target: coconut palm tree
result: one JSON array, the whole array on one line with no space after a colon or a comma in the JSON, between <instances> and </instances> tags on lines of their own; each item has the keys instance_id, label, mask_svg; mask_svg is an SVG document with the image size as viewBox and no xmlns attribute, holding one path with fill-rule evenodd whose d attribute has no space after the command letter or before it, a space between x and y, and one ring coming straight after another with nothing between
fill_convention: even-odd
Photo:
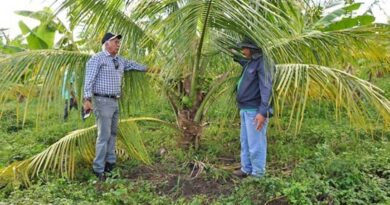
<instances>
[{"instance_id":1,"label":"coconut palm tree","mask_svg":"<svg viewBox=\"0 0 390 205\"><path fill-rule=\"evenodd\" d=\"M338 113L344 113L355 125L366 128L372 126L372 118L380 119L386 127L390 121L390 105L380 89L369 83L343 71L341 65L363 57L368 61L376 62L380 59L390 60L376 50L384 48L379 42L389 39L389 26L374 24L370 15L350 16L345 15L358 8L361 4L353 3L324 16L322 8L310 4L302 0L288 1L261 0L160 0L129 1L117 0L66 0L60 9L68 11L73 20L84 27L83 38L95 40L96 51L100 37L107 31L122 34L122 54L150 65L151 77L171 105L173 114L176 118L176 126L182 137L181 144L187 147L191 145L198 147L209 111L216 107L222 110L221 119L227 118L235 108L233 93L240 71L231 59L236 43L244 36L250 37L262 48L269 64L275 63L273 100L276 112L275 121L286 113L290 113L290 124L295 123L294 127L297 132L303 122L306 104L313 98L333 102ZM62 68L70 65L79 77L84 75L84 65L90 56L89 52L75 52L55 50L26 51L0 61L0 86L17 79L25 70L27 65L37 65L33 73L35 79L41 79L42 87L39 97L42 109L49 105L49 100L57 97L56 88L60 86L59 80L63 74ZM131 73L125 77L123 98L121 100L121 107L130 107L129 100L143 88L138 82L140 75ZM61 161L42 160L47 164L42 170L55 169ZM41 155L42 159L60 155L49 151ZM29 162L36 174L39 165ZM122 119L130 117L129 112L123 112ZM74 140L84 138L84 134L79 134ZM61 150L67 150L69 146L62 146ZM367 111L374 109L374 114ZM285 112L287 108L292 112Z\"/></svg>"}]
</instances>

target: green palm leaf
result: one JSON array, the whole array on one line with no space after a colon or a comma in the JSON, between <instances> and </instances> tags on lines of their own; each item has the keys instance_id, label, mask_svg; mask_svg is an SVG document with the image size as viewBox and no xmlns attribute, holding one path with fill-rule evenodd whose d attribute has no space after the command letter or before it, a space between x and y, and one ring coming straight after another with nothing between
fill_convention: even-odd
<instances>
[{"instance_id":1,"label":"green palm leaf","mask_svg":"<svg viewBox=\"0 0 390 205\"><path fill-rule=\"evenodd\" d=\"M59 99L61 87L65 70L69 69L70 73L74 71L78 76L83 76L85 63L91 55L78 52L55 50L37 50L35 51L27 51L13 54L4 59L0 60L0 66L2 74L0 77L0 87L5 89L10 88L10 85L22 83L25 88L38 88L38 100L39 98L37 113L39 117L44 117L45 112L50 106L54 102ZM0 93L0 104L4 103L7 98L8 98L5 92ZM78 78L77 86L79 84L78 93L81 93L82 78ZM35 92L37 91L32 89L28 92ZM38 122L40 119L36 118Z\"/></svg>"},{"instance_id":2,"label":"green palm leaf","mask_svg":"<svg viewBox=\"0 0 390 205\"><path fill-rule=\"evenodd\" d=\"M142 23L137 23L131 16L132 11L130 9L133 4L120 0L103 1L101 0L66 0L61 6L60 10L67 10L75 22L81 22L84 26L85 31L92 31L90 32L85 32L85 38L92 38L96 39L96 34L100 34L101 38L105 32L109 31L122 34L124 37L122 41L124 47L130 48L132 58L140 51L137 46L142 45L139 43L143 42L145 47L153 46L153 39L145 33ZM100 38L95 41L100 42ZM67 9L71 8L71 10Z\"/></svg>"},{"instance_id":3,"label":"green palm leaf","mask_svg":"<svg viewBox=\"0 0 390 205\"><path fill-rule=\"evenodd\" d=\"M367 129L373 128L378 121L383 122L384 128L388 127L390 120L390 101L383 96L383 91L374 85L366 81L338 69L316 65L306 64L280 64L276 66L276 72L274 73L273 98L276 122L279 122L281 117L290 113L289 129L294 122L294 129L297 133L302 125L304 118L306 106L311 100L320 100L330 102L335 105L335 115L336 121L342 117L342 113L346 113L346 117L357 127ZM219 80L216 80L197 113L200 116L206 115L210 107L218 108L223 114L231 113L235 106L235 102L227 103L221 103L218 98L226 100L231 99L235 92L236 83L238 79L234 73L230 73L225 76L220 76Z\"/></svg>"},{"instance_id":4,"label":"green palm leaf","mask_svg":"<svg viewBox=\"0 0 390 205\"><path fill-rule=\"evenodd\" d=\"M26 160L20 162L16 162L0 170L0 183L5 184L9 183L15 180L19 180L24 182L28 185L30 183L30 179L42 176L48 173L56 173L62 176L70 179L74 178L76 168L76 162L82 162L91 163L94 157L95 150L96 130L96 125L87 128L76 130L65 136L42 152ZM117 153L119 153L120 158L125 159L128 157L132 157L144 163L149 164L151 163L150 159L142 140L143 136L142 137L136 124L137 121L143 121L154 122L166 125L175 129L178 129L175 125L155 118L145 117L141 117L139 118L132 118L120 121L119 125Z\"/></svg>"},{"instance_id":5,"label":"green palm leaf","mask_svg":"<svg viewBox=\"0 0 390 205\"><path fill-rule=\"evenodd\" d=\"M339 70L317 65L303 64L282 64L277 66L274 82L274 103L277 116L281 116L285 110L284 107L289 106L293 110L291 111L290 124L294 118L296 131L300 130L304 116L305 107L309 99L319 99L335 103L336 113L336 119L340 118L340 111L344 110L351 122L357 126L363 128L372 128L372 123L376 120L377 116L369 113L372 107L383 122L385 127L390 123L390 102L382 94L384 92L374 85L345 72Z\"/></svg>"},{"instance_id":6,"label":"green palm leaf","mask_svg":"<svg viewBox=\"0 0 390 205\"><path fill-rule=\"evenodd\" d=\"M30 101L34 98L38 98L37 122L46 117L48 108L53 104L58 104L61 96L60 89L63 83L63 77L67 68L70 73L75 71L76 79L77 91L81 100L85 68L85 64L92 55L78 52L58 50L40 50L36 51L28 51L17 53L0 60L0 66L2 74L0 77L0 87L10 91L0 93L0 104L4 103L7 99L14 99L15 85L23 84L23 95L31 97L27 100ZM148 96L152 93L149 84L149 80L144 73L136 72L126 72L124 78L123 97L120 104L125 116L130 116L129 113L132 107L138 107L142 102L147 102ZM24 115L26 116L28 109L24 109ZM27 108L30 106L27 102Z\"/></svg>"},{"instance_id":7,"label":"green palm leaf","mask_svg":"<svg viewBox=\"0 0 390 205\"><path fill-rule=\"evenodd\" d=\"M302 63L302 62L306 63L326 65L333 65L338 63L351 62L359 59L364 58L373 62L382 61L384 58L388 63L390 60L385 53L377 51L383 50L383 45L374 42L386 41L389 37L389 28L385 27L367 26L368 27L363 27L333 31L324 31L314 30L306 31L292 35L287 35L283 38L279 39L279 43L269 46L269 48L275 60L279 63ZM294 52L300 55L291 54ZM348 44L347 47L339 45L345 45Z\"/></svg>"},{"instance_id":8,"label":"green palm leaf","mask_svg":"<svg viewBox=\"0 0 390 205\"><path fill-rule=\"evenodd\" d=\"M371 61L389 63L389 58L386 43L390 36L389 26L371 24L349 28L345 27L336 27L331 30L322 27L324 19L307 16L304 1L283 1L227 0L223 1L207 0L148 0L134 5L132 1L112 0L66 0L60 9L69 9L70 14L79 24L85 26L85 37L94 36L95 46L99 46L99 35L108 30L122 34L126 37L123 42L126 49L123 54L133 57L148 56L142 60L151 62L160 72L158 81L176 111L184 107L180 107L180 99L201 91L205 93L205 100L193 108L196 112L196 120L200 122L218 96L232 95L234 76L239 73L228 71L232 67L232 61L227 60L227 52L243 36L251 37L264 49L264 53L278 64L274 80L276 117L283 115L286 107L292 108L290 123L296 118L295 129L299 130L303 120L305 108L310 99L321 99L334 101L337 111L344 111L351 120L359 126L368 126L366 119L376 117L370 110L380 113L378 118L389 124L389 102L375 86L346 73L329 67L337 67L353 60L365 58ZM75 69L77 76L84 76L84 66L90 55L81 53L50 50L20 53L0 60L1 75L0 82L1 87L19 83L26 75L28 80L25 85L40 85L39 98L42 104L41 111L57 96L65 68ZM132 100L131 93L142 97L145 78L133 72L125 76L124 96L121 101L121 106L128 117ZM121 146L132 149L125 139ZM134 129L133 125L129 125L120 132ZM221 73L228 73L226 77L219 79ZM203 85L207 80L215 82L208 85ZM0 93L1 101L6 98ZM136 49L140 44L144 49ZM235 105L231 103L226 108ZM79 89L81 91L81 80Z\"/></svg>"}]
</instances>

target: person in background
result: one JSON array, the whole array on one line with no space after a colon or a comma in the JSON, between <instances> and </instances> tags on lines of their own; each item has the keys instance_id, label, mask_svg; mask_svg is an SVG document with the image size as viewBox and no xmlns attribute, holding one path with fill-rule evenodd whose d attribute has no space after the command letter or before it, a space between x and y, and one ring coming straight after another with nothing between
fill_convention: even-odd
<instances>
[{"instance_id":1,"label":"person in background","mask_svg":"<svg viewBox=\"0 0 390 205\"><path fill-rule=\"evenodd\" d=\"M64 112L63 117L64 120L67 120L70 111L74 108L77 110L78 110L78 103L76 95L75 78L75 74L73 71L72 73L69 80L68 79L68 69L66 69L64 75L63 83L62 88L62 96L65 100Z\"/></svg>"},{"instance_id":2,"label":"person in background","mask_svg":"<svg viewBox=\"0 0 390 205\"><path fill-rule=\"evenodd\" d=\"M253 176L258 177L265 175L266 164L267 144L266 134L268 122L273 112L270 103L272 92L272 86L271 67L264 56L261 48L257 46L255 42L249 38L245 38L239 45L245 59L234 59L239 63L240 63L243 69L241 76L237 84L237 94L236 98L240 111L241 127L240 131L241 153L241 169L233 172L233 174L239 177Z\"/></svg>"},{"instance_id":3,"label":"person in background","mask_svg":"<svg viewBox=\"0 0 390 205\"><path fill-rule=\"evenodd\" d=\"M115 147L119 116L119 108L118 101L121 95L121 84L124 71L134 70L146 72L147 68L143 65L128 60L118 55L121 44L122 35L118 35L110 33L106 33L101 41L103 51L96 54L87 61L84 84L84 90L83 107L86 112L93 110L96 120L98 134L96 142L96 155L93 162L93 173L103 182L106 178L106 173L112 171L116 163L116 158Z\"/></svg>"}]
</instances>

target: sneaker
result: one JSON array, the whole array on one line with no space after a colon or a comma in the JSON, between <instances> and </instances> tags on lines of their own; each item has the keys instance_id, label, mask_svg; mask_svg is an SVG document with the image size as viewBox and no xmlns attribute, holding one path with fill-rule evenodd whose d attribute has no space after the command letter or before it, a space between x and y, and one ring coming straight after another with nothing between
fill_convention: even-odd
<instances>
[{"instance_id":1,"label":"sneaker","mask_svg":"<svg viewBox=\"0 0 390 205\"><path fill-rule=\"evenodd\" d=\"M105 167L104 173L105 172L106 172L110 173L115 167L115 163L110 163L106 162Z\"/></svg>"},{"instance_id":2,"label":"sneaker","mask_svg":"<svg viewBox=\"0 0 390 205\"><path fill-rule=\"evenodd\" d=\"M233 175L234 175L240 178L244 178L250 176L250 174L246 173L241 170L235 170L234 172L233 170Z\"/></svg>"},{"instance_id":3,"label":"sneaker","mask_svg":"<svg viewBox=\"0 0 390 205\"><path fill-rule=\"evenodd\" d=\"M106 177L103 171L103 173L98 173L94 171L95 176L97 177L99 181L103 181L102 182L106 180Z\"/></svg>"}]
</instances>

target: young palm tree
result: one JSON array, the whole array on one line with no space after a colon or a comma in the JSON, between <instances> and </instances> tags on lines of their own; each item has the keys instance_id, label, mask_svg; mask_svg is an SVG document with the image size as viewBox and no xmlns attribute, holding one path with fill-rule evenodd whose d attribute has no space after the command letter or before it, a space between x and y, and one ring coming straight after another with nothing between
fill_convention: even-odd
<instances>
[{"instance_id":1,"label":"young palm tree","mask_svg":"<svg viewBox=\"0 0 390 205\"><path fill-rule=\"evenodd\" d=\"M378 25L372 23L371 17L346 17L345 15L360 6L354 3L327 15L322 15L322 9L308 4L304 1L242 0L160 0L129 1L117 0L66 0L60 9L68 10L73 20L84 26L84 39L97 39L107 30L123 35L123 54L152 65L152 77L171 105L177 120L176 125L182 136L181 144L198 146L208 111L217 103L219 107L226 108L221 118L235 109L232 93L240 72L231 59L231 49L242 36L247 36L255 40L262 48L270 64L275 62L273 100L276 112L276 119L284 114L285 106L291 109L290 124L295 120L295 130L299 130L303 120L305 108L310 99L320 99L334 102L338 111L344 111L354 124L360 127L370 127L373 117L381 119L385 126L390 122L390 105L380 89L369 83L343 71L340 65L364 57L369 61L375 62L384 58L388 64L389 59L375 50L384 48L378 43L390 37L388 25ZM42 85L40 98L42 107L48 106L47 100L57 95L56 89L63 74L61 68L70 65L79 76L83 76L85 63L90 55L86 53L52 50L19 53L0 62L1 69L0 82L1 87L17 79L24 71L29 64L39 65L34 69L34 78L41 80ZM122 105L129 105L128 101L140 86L136 86L138 76L126 76ZM59 162L53 165L49 160L43 170L55 169ZM124 112L122 118L128 118L130 113ZM38 165L27 162L37 170ZM369 109L374 109L376 114L370 114ZM81 134L74 138L82 139ZM42 157L49 156L47 151ZM52 157L58 155L51 152ZM128 85L132 79L133 85Z\"/></svg>"}]
</instances>

